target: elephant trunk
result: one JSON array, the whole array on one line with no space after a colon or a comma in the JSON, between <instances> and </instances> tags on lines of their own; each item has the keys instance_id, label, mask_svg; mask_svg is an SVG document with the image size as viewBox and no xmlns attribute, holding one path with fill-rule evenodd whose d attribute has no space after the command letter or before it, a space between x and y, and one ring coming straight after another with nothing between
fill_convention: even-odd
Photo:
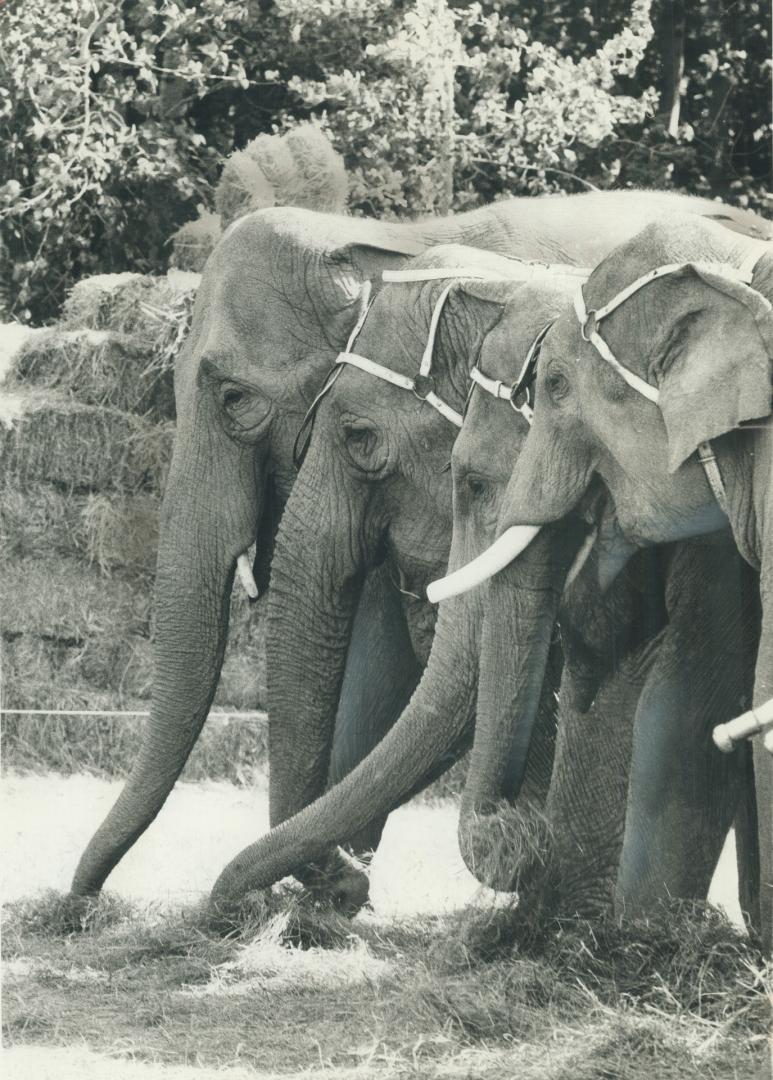
<instances>
[{"instance_id":1,"label":"elephant trunk","mask_svg":"<svg viewBox=\"0 0 773 1080\"><path fill-rule=\"evenodd\" d=\"M461 597L441 606L431 655L423 677L401 717L368 757L321 798L241 852L222 872L211 893L214 904L228 906L249 890L265 888L307 864L324 858L335 845L344 843L353 833L366 828L373 819L384 815L424 785L429 777L457 760L471 736L477 678L478 638L479 619L472 615L473 604L469 597Z\"/></svg>"},{"instance_id":2,"label":"elephant trunk","mask_svg":"<svg viewBox=\"0 0 773 1080\"><path fill-rule=\"evenodd\" d=\"M270 786L269 799L271 825L277 825L307 805L323 793L328 775L333 734L353 621L363 581L364 555L360 550L360 521L351 522L350 514L341 514L326 533L323 524L327 517L320 486L303 473L297 478L277 535L268 603L267 676L269 715Z\"/></svg>"},{"instance_id":3,"label":"elephant trunk","mask_svg":"<svg viewBox=\"0 0 773 1080\"><path fill-rule=\"evenodd\" d=\"M227 638L230 597L237 557L254 539L258 513L253 455L241 452L230 492L243 494L221 513L215 511L215 490L193 483L173 464L164 502L155 591L156 619L154 654L155 670L151 712L135 762L118 799L88 845L79 862L71 888L76 896L97 893L110 872L156 817L177 780L198 737L215 694Z\"/></svg>"},{"instance_id":4,"label":"elephant trunk","mask_svg":"<svg viewBox=\"0 0 773 1080\"><path fill-rule=\"evenodd\" d=\"M545 676L555 659L551 644L565 579L581 539L579 529L564 524L545 528L526 553L492 579L487 597L482 639L475 737L467 782L462 799L459 830L460 848L466 865L485 885L511 892L532 871L550 842L548 822L533 800L524 798L516 808L510 804L521 792L540 710L553 707L553 688L558 678Z\"/></svg>"}]
</instances>

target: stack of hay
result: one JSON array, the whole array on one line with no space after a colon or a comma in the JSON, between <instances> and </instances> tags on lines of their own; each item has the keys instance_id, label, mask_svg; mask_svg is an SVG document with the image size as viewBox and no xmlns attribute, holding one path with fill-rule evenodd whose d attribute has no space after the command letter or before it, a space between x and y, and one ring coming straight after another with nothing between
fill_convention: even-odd
<instances>
[{"instance_id":1,"label":"stack of hay","mask_svg":"<svg viewBox=\"0 0 773 1080\"><path fill-rule=\"evenodd\" d=\"M172 270L164 278L122 273L83 280L73 289L56 328L30 333L12 357L0 395L0 516L2 700L3 708L52 710L42 718L8 715L2 723L7 764L122 772L130 764L143 721L126 718L84 720L53 715L58 710L148 710L152 685L152 605L160 503L174 436L173 363L190 321L198 275ZM240 594L234 596L229 649L215 707L254 710L264 701L262 622ZM237 736L223 731L194 774L208 771L220 743ZM216 766L230 776L238 754Z\"/></svg>"},{"instance_id":2,"label":"stack of hay","mask_svg":"<svg viewBox=\"0 0 773 1080\"><path fill-rule=\"evenodd\" d=\"M0 405L0 557L2 561L3 706L7 708L119 708L146 700L150 681L150 617L160 495L171 452L174 427L173 358L188 326L197 277L158 277L124 274L85 279L73 289L58 327L31 335L12 358Z\"/></svg>"}]
</instances>

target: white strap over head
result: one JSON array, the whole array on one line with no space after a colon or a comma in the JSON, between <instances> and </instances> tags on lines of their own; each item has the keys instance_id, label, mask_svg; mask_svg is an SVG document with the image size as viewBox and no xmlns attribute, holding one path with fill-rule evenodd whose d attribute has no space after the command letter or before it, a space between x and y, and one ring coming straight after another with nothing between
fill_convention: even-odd
<instances>
[{"instance_id":1,"label":"white strap over head","mask_svg":"<svg viewBox=\"0 0 773 1080\"><path fill-rule=\"evenodd\" d=\"M423 352L417 376L412 379L352 351L352 346L363 325L370 305L364 306L359 321L348 341L346 350L338 355L335 362L338 365L350 365L402 389L410 391L421 401L425 401L456 427L462 427L463 417L435 393L431 370L435 340L440 318L447 299L453 286L452 281L442 291L434 307L431 318L427 343Z\"/></svg>"},{"instance_id":2,"label":"white strap over head","mask_svg":"<svg viewBox=\"0 0 773 1080\"><path fill-rule=\"evenodd\" d=\"M726 263L710 263L697 261L667 264L654 269L641 276L614 296L608 303L597 309L587 310L581 285L574 299L574 308L580 324L583 339L591 343L601 355L631 387L653 402L658 402L659 391L620 363L598 332L598 324L638 291L650 283L663 277L690 268L715 274L750 285L753 278L754 269L763 255L771 251L770 245L754 241L754 248L744 259L739 268Z\"/></svg>"},{"instance_id":3,"label":"white strap over head","mask_svg":"<svg viewBox=\"0 0 773 1080\"><path fill-rule=\"evenodd\" d=\"M393 283L418 282L453 278L457 280L467 279L503 283L522 281L530 281L545 274L587 278L591 272L589 268L578 267L562 264L551 264L511 259L505 273L476 266L467 266L424 268L413 268L398 270L386 270L382 272L382 281ZM508 257L498 256L504 262Z\"/></svg>"},{"instance_id":4,"label":"white strap over head","mask_svg":"<svg viewBox=\"0 0 773 1080\"><path fill-rule=\"evenodd\" d=\"M750 285L757 264L763 256L771 251L770 243L752 242L752 249L738 267L725 263L690 262L666 264L656 268L641 276L614 296L608 303L597 309L587 310L582 285L574 296L574 309L580 324L582 339L592 344L601 357L622 377L627 384L647 399L657 404L660 391L621 363L598 332L598 324L639 290L654 281L689 268L702 272L708 272ZM702 442L698 448L698 457L713 493L721 509L727 514L727 496L715 455L709 442Z\"/></svg>"}]
</instances>

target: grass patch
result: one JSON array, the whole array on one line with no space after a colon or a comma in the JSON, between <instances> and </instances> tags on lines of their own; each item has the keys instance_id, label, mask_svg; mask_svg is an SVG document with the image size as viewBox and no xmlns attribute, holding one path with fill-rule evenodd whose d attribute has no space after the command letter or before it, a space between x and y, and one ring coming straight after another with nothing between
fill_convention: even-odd
<instances>
[{"instance_id":1,"label":"grass patch","mask_svg":"<svg viewBox=\"0 0 773 1080\"><path fill-rule=\"evenodd\" d=\"M139 716L71 717L53 714L32 717L8 715L2 718L2 752L4 769L22 773L54 771L67 775L82 773L108 778L123 778L128 774L140 745L145 719ZM268 729L265 715L253 717L213 717L207 722L182 774L184 781L221 780L248 788L264 781L266 770ZM126 702L127 707L147 708L148 701ZM86 707L94 707L93 695L87 703L79 702Z\"/></svg>"},{"instance_id":2,"label":"grass patch","mask_svg":"<svg viewBox=\"0 0 773 1080\"><path fill-rule=\"evenodd\" d=\"M766 977L757 949L718 916L677 904L652 918L620 925L602 921L550 922L523 938L512 911L494 913L476 910L451 918L382 924L365 915L352 922L303 900L294 889L281 889L265 897L254 897L225 937L202 907L171 912L133 908L102 897L77 934L67 927L66 908L54 894L8 906L4 916L6 971L5 1037L7 1043L85 1044L95 1049L141 1048L141 1058L172 1064L192 1061L213 1069L236 1061L266 1071L290 1071L323 1065L333 1071L358 1066L378 1077L387 1066L396 1075L491 1077L514 1075L534 1080L666 1080L687 1077L720 1080L753 1077L763 1061L769 1020ZM494 948L491 935L493 920L508 920L509 936L498 929Z\"/></svg>"}]
</instances>

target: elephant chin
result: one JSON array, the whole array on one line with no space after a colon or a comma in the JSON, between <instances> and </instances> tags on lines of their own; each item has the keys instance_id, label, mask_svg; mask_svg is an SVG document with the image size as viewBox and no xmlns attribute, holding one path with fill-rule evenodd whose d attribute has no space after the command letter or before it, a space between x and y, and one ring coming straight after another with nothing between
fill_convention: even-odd
<instances>
[{"instance_id":1,"label":"elephant chin","mask_svg":"<svg viewBox=\"0 0 773 1080\"><path fill-rule=\"evenodd\" d=\"M525 892L543 894L554 875L554 839L551 826L543 811L523 797L516 805L501 799L489 812L471 811L462 815L459 826L459 845L465 864L478 881L492 889L503 892Z\"/></svg>"}]
</instances>

